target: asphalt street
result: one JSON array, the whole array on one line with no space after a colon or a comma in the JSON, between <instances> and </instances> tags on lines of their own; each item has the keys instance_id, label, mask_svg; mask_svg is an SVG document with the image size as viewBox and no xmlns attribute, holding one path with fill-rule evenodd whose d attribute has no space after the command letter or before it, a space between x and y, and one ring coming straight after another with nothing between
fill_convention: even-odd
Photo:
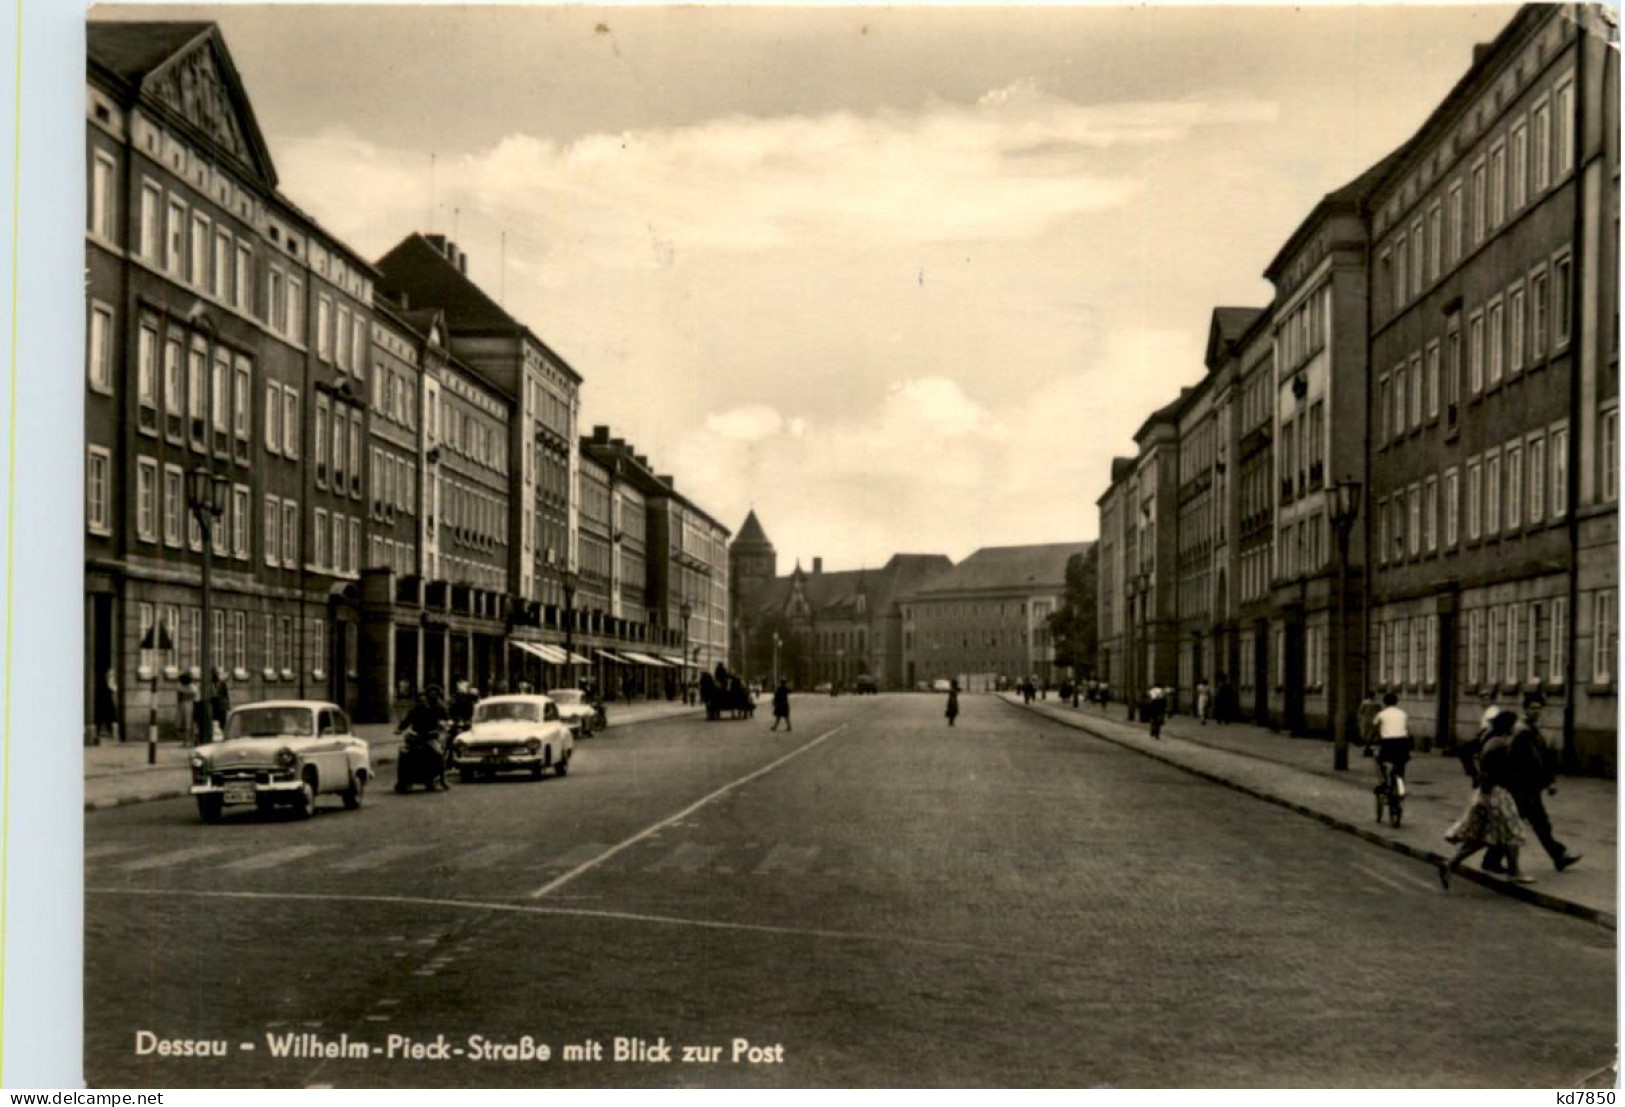
<instances>
[{"instance_id":1,"label":"asphalt street","mask_svg":"<svg viewBox=\"0 0 1625 1107\"><path fill-rule=\"evenodd\" d=\"M398 796L376 786L356 813L328 798L308 823L240 815L207 827L188 800L166 800L86 814L86 1077L91 1086L1571 1086L1615 1058L1615 937L1610 931L1459 883L1444 894L1431 869L1294 814L983 696L965 696L959 726L947 728L938 696L796 698L794 732L770 733L767 721L672 720L610 732L580 744L569 777L456 785L447 793ZM225 1057L164 1056L141 1047L189 1040L221 1043ZM323 1057L328 1045L365 1056Z\"/></svg>"}]
</instances>

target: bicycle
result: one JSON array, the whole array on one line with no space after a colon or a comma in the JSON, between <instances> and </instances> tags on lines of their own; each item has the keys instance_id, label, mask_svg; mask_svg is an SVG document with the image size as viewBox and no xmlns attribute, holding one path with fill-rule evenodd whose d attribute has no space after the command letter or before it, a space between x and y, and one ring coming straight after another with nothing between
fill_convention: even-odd
<instances>
[{"instance_id":1,"label":"bicycle","mask_svg":"<svg viewBox=\"0 0 1625 1107\"><path fill-rule=\"evenodd\" d=\"M1374 791L1376 822L1381 823L1386 816L1391 827L1397 828L1401 826L1406 789L1404 773L1406 760L1387 761L1379 754L1377 764L1380 780Z\"/></svg>"}]
</instances>

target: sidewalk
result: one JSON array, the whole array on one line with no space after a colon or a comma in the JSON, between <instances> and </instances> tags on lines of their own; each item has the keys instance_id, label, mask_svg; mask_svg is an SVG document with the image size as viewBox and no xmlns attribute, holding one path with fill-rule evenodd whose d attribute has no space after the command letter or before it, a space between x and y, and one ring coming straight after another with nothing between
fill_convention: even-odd
<instances>
[{"instance_id":1,"label":"sidewalk","mask_svg":"<svg viewBox=\"0 0 1625 1107\"><path fill-rule=\"evenodd\" d=\"M147 764L148 746L144 742L130 741L87 747L84 751L84 806L87 811L188 795L191 782L189 767L190 748L171 741L157 745L155 764ZM608 727L611 731L653 720L700 713L700 706L686 707L679 702L647 701L630 704L607 704ZM400 741L393 723L357 724L355 733L368 742L374 769L393 763Z\"/></svg>"},{"instance_id":2,"label":"sidewalk","mask_svg":"<svg viewBox=\"0 0 1625 1107\"><path fill-rule=\"evenodd\" d=\"M1125 705L1071 707L1056 699L1040 700L1025 708L1016 693L999 694L1017 709L1029 710L1240 791L1283 806L1371 842L1433 864L1448 859L1455 850L1442 836L1470 802L1471 785L1455 756L1418 752L1408 767L1403 825L1397 830L1375 820L1375 764L1351 747L1349 771L1333 770L1334 744L1324 739L1292 737L1252 725L1202 723L1188 716L1174 716L1164 725L1161 739L1150 739L1146 725L1127 721ZM1517 886L1478 870L1482 854L1468 860L1455 880L1470 880L1515 897L1617 929L1617 782L1584 777L1561 777L1556 795L1545 799L1557 838L1584 860L1558 874L1531 833L1523 850L1522 867L1537 883Z\"/></svg>"}]
</instances>

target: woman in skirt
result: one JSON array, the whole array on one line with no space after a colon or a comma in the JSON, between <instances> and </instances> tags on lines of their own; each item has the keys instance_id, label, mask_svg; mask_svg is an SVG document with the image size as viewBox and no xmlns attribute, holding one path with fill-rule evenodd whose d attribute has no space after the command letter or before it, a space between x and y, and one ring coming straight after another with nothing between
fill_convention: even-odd
<instances>
[{"instance_id":1,"label":"woman in skirt","mask_svg":"<svg viewBox=\"0 0 1625 1107\"><path fill-rule=\"evenodd\" d=\"M1504 784L1511 732L1517 720L1516 712L1502 711L1491 721L1488 733L1477 759L1476 789L1472 803L1445 835L1447 841L1458 845L1458 850L1449 862L1439 864L1439 880L1448 889L1450 874L1458 870L1463 862L1479 850L1494 845L1505 849L1507 880L1522 884L1533 882L1519 870L1519 847L1524 837L1516 804Z\"/></svg>"}]
</instances>

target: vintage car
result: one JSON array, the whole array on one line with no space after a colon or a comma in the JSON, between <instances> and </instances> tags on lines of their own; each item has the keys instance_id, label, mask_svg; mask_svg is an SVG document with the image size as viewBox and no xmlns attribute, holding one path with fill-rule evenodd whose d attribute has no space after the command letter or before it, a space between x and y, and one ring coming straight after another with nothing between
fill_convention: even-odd
<instances>
[{"instance_id":1,"label":"vintage car","mask_svg":"<svg viewBox=\"0 0 1625 1107\"><path fill-rule=\"evenodd\" d=\"M608 725L602 707L595 705L583 691L572 689L553 689L542 693L557 706L561 719L573 728L578 736L586 737Z\"/></svg>"},{"instance_id":2,"label":"vintage car","mask_svg":"<svg viewBox=\"0 0 1625 1107\"><path fill-rule=\"evenodd\" d=\"M503 772L528 771L538 779L550 768L560 777L567 774L574 747L574 729L562 719L558 706L547 696L528 694L491 696L476 704L470 728L452 741L459 780L466 781Z\"/></svg>"},{"instance_id":3,"label":"vintage car","mask_svg":"<svg viewBox=\"0 0 1625 1107\"><path fill-rule=\"evenodd\" d=\"M294 700L257 702L233 708L226 721L223 740L199 746L191 755L192 792L204 822L217 822L227 805L254 804L263 814L285 805L301 818L311 817L318 794L338 794L347 809L360 808L364 791L373 776L368 744L353 733L344 710L331 702Z\"/></svg>"}]
</instances>

